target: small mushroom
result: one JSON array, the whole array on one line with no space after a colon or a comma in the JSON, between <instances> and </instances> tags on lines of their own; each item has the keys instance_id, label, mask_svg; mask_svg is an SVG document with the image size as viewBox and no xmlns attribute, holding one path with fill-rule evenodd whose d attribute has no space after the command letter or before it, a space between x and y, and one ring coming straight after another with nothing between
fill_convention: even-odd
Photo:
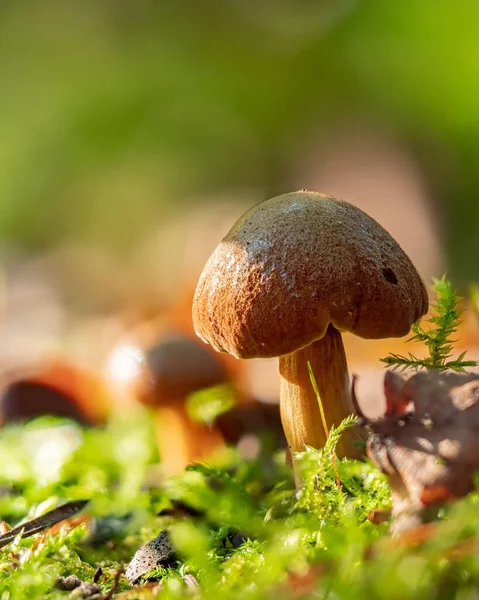
<instances>
[{"instance_id":1,"label":"small mushroom","mask_svg":"<svg viewBox=\"0 0 479 600\"><path fill-rule=\"evenodd\" d=\"M195 422L188 414L186 404L189 395L197 391L219 385L231 384L229 372L213 353L207 349L193 336L172 329L162 331L154 341L150 340L143 346L141 337L137 339L133 338L115 349L110 362L110 377L119 372L120 376L115 378L123 383L123 388L138 402L151 408L155 426L157 445L161 460L161 473L166 476L180 472L191 462L209 454L217 448L223 445L223 439L217 430L202 423Z\"/></svg>"},{"instance_id":2,"label":"small mushroom","mask_svg":"<svg viewBox=\"0 0 479 600\"><path fill-rule=\"evenodd\" d=\"M25 369L10 372L5 377L6 381L0 394L0 420L6 423L27 421L45 415L50 415L72 419L83 425L89 426L103 423L106 415L106 393L99 379L89 372L62 361L56 361L52 363L39 365L29 370Z\"/></svg>"},{"instance_id":3,"label":"small mushroom","mask_svg":"<svg viewBox=\"0 0 479 600\"><path fill-rule=\"evenodd\" d=\"M213 450L223 445L223 440L218 431L204 424L193 421L187 411L186 403L189 395L197 391L230 382L229 375L223 365L209 352L190 336L180 333L171 333L146 350L145 357L147 382L138 398L139 402L154 407L158 448L162 462L162 471L166 476L179 472L192 462L210 454Z\"/></svg>"},{"instance_id":4,"label":"small mushroom","mask_svg":"<svg viewBox=\"0 0 479 600\"><path fill-rule=\"evenodd\" d=\"M1 412L4 423L27 421L43 415L48 415L62 417L74 420L83 425L88 425L92 424L74 398L61 392L54 388L41 382L27 380L16 381L10 384L4 392L1 398Z\"/></svg>"},{"instance_id":5,"label":"small mushroom","mask_svg":"<svg viewBox=\"0 0 479 600\"><path fill-rule=\"evenodd\" d=\"M125 572L125 575L130 584L133 585L139 581L142 576L155 569L161 565L166 566L171 562L173 555L173 547L169 536L166 531L162 531L155 539L140 547L129 564Z\"/></svg>"},{"instance_id":6,"label":"small mushroom","mask_svg":"<svg viewBox=\"0 0 479 600\"><path fill-rule=\"evenodd\" d=\"M242 358L280 357L280 402L283 425L290 449L294 452L303 451L306 445L317 447L324 445L329 427L338 424L353 411L350 395L348 370L341 333L346 330L362 338L400 337L408 333L412 324L427 311L428 303L426 290L412 263L397 243L374 219L350 204L319 193L300 191L276 197L254 207L238 220L210 257L199 279L193 303L193 323L198 336L217 350ZM357 448L350 434L343 437L338 449L341 455L358 456ZM316 378L326 421L323 428L318 401L310 381L308 361Z\"/></svg>"},{"instance_id":7,"label":"small mushroom","mask_svg":"<svg viewBox=\"0 0 479 600\"><path fill-rule=\"evenodd\" d=\"M229 375L222 364L191 337L180 333L171 333L152 346L145 350L145 378L143 391L138 398L143 404L155 406L162 405L175 405L185 400L187 396L193 392L229 382Z\"/></svg>"}]
</instances>

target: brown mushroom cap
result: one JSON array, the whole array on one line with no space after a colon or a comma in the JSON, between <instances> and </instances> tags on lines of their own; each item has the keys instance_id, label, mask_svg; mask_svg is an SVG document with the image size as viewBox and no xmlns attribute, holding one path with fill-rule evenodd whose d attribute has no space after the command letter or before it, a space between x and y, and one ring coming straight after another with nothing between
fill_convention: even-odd
<instances>
[{"instance_id":1,"label":"brown mushroom cap","mask_svg":"<svg viewBox=\"0 0 479 600\"><path fill-rule=\"evenodd\" d=\"M5 423L26 421L45 415L49 415L72 419L86 426L99 425L105 421L107 408L106 403L106 392L100 379L93 373L68 362L59 359L33 365L29 368L23 367L5 372L3 384L0 390L0 420Z\"/></svg>"},{"instance_id":2,"label":"brown mushroom cap","mask_svg":"<svg viewBox=\"0 0 479 600\"><path fill-rule=\"evenodd\" d=\"M159 404L170 402L182 401L192 392L229 382L229 377L221 362L198 341L180 333L176 333L167 336L156 344L147 349L145 356L147 373L145 374L147 381L139 400L145 404Z\"/></svg>"},{"instance_id":3,"label":"brown mushroom cap","mask_svg":"<svg viewBox=\"0 0 479 600\"><path fill-rule=\"evenodd\" d=\"M270 357L288 354L308 345L323 336L330 322L339 330L352 332L362 338L400 337L408 333L412 324L426 312L428 305L427 292L414 266L395 240L373 219L355 206L315 192L301 191L275 197L254 207L239 219L208 260L198 283L193 304L193 319L196 333L217 350L228 352L240 358Z\"/></svg>"},{"instance_id":4,"label":"brown mushroom cap","mask_svg":"<svg viewBox=\"0 0 479 600\"><path fill-rule=\"evenodd\" d=\"M12 383L5 389L0 398L0 412L4 423L24 422L42 416L49 415L71 419L83 425L93 425L92 421L84 412L75 397L66 394L44 383L33 380L24 379Z\"/></svg>"}]
</instances>

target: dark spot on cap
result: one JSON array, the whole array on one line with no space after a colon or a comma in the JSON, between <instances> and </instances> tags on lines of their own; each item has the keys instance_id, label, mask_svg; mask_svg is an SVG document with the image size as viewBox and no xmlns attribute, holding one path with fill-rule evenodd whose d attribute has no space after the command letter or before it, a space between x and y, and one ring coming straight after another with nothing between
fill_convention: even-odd
<instances>
[{"instance_id":1,"label":"dark spot on cap","mask_svg":"<svg viewBox=\"0 0 479 600\"><path fill-rule=\"evenodd\" d=\"M398 282L396 275L392 269L388 267L382 269L382 273L385 279L390 283L394 285L396 285Z\"/></svg>"}]
</instances>

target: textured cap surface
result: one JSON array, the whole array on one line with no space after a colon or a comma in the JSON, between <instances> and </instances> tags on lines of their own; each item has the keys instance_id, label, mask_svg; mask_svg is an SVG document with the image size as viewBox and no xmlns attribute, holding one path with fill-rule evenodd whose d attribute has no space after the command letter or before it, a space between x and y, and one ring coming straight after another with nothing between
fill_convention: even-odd
<instances>
[{"instance_id":1,"label":"textured cap surface","mask_svg":"<svg viewBox=\"0 0 479 600\"><path fill-rule=\"evenodd\" d=\"M370 216L348 203L314 192L301 191L275 197L254 207L239 219L208 260L198 283L193 303L193 320L197 334L216 349L243 358L280 356L297 350L322 337L330 323L340 330L350 331L363 338L399 337L408 333L412 324L427 311L428 303L426 290L414 266L395 240Z\"/></svg>"}]
</instances>

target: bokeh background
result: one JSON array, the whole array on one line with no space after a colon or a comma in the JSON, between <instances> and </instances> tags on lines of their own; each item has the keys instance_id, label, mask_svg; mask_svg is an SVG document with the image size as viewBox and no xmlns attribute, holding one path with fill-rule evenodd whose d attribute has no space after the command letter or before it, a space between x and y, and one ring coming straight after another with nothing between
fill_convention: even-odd
<instances>
[{"instance_id":1,"label":"bokeh background","mask_svg":"<svg viewBox=\"0 0 479 600\"><path fill-rule=\"evenodd\" d=\"M152 319L171 319L188 329L190 296L205 260L239 215L254 204L273 195L299 188L311 188L341 197L365 209L398 239L427 282L446 271L464 295L478 277L479 235L479 68L478 3L473 0L406 0L399 2L380 0L178 0L171 2L108 0L17 2L0 5L0 231L3 272L3 326L0 332L0 361L8 369L61 352L80 364L99 370L124 332ZM246 381L256 396L275 400L275 364L252 362L247 367ZM350 346L352 364L360 370L381 351L353 342Z\"/></svg>"}]
</instances>

